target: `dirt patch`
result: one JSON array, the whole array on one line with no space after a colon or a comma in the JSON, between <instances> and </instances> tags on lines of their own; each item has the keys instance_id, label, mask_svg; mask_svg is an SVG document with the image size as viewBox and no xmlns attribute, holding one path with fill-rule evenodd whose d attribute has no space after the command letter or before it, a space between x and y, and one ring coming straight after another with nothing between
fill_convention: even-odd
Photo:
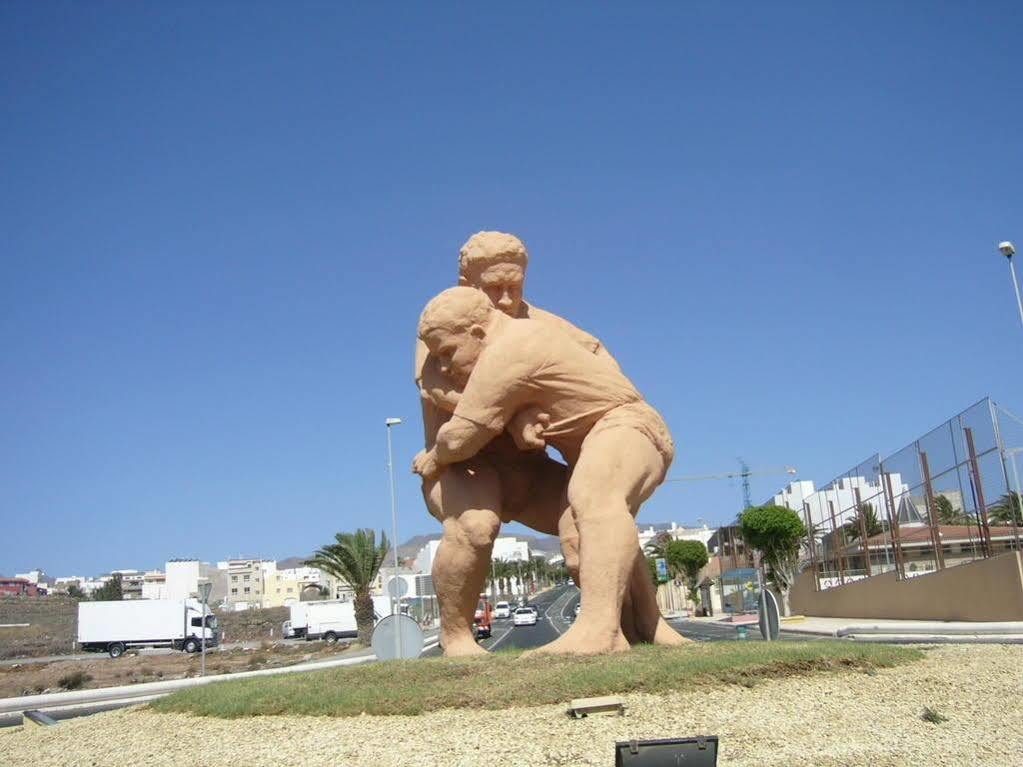
<instances>
[{"instance_id":1,"label":"dirt patch","mask_svg":"<svg viewBox=\"0 0 1023 767\"><path fill-rule=\"evenodd\" d=\"M62 596L27 597L15 596L0 597L0 624L12 624L29 623L26 627L0 628L0 659L19 657L34 657L72 653L77 623L77 600Z\"/></svg>"},{"instance_id":2,"label":"dirt patch","mask_svg":"<svg viewBox=\"0 0 1023 767\"><path fill-rule=\"evenodd\" d=\"M54 595L42 597L0 597L0 624L30 624L24 627L0 628L0 659L40 657L75 653L78 601L65 596ZM273 641L281 639L282 623L289 618L289 608L279 607L236 612L215 610L224 642L263 640Z\"/></svg>"},{"instance_id":3,"label":"dirt patch","mask_svg":"<svg viewBox=\"0 0 1023 767\"><path fill-rule=\"evenodd\" d=\"M0 666L0 698L64 691L70 689L87 689L191 677L199 675L200 661L198 654L192 655L181 652L140 652L130 651L120 658L112 659L102 653L87 659L5 666ZM339 655L351 648L349 643L340 642L332 646L320 642L275 644L269 642L258 648L209 651L206 660L207 675L285 666L310 660L325 660Z\"/></svg>"}]
</instances>

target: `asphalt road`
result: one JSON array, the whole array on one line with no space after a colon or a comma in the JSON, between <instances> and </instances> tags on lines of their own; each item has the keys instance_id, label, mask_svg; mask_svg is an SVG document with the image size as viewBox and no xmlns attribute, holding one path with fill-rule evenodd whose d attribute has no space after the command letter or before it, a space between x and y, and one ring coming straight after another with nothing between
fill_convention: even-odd
<instances>
[{"instance_id":1,"label":"asphalt road","mask_svg":"<svg viewBox=\"0 0 1023 767\"><path fill-rule=\"evenodd\" d=\"M511 619L498 619L493 622L491 637L480 641L480 646L490 651L510 648L527 649L540 646L554 640L571 625L568 616L571 612L571 608L578 599L578 590L574 587L562 586L537 595L529 600L528 604L538 610L539 620L535 626L514 626ZM434 657L441 655L439 647L424 653L424 657Z\"/></svg>"},{"instance_id":2,"label":"asphalt road","mask_svg":"<svg viewBox=\"0 0 1023 767\"><path fill-rule=\"evenodd\" d=\"M738 633L736 627L730 624L712 623L682 619L669 620L670 625L684 636L697 641L715 641L738 640ZM827 637L781 631L779 640L790 641L818 641ZM747 624L747 641L763 641L757 623Z\"/></svg>"},{"instance_id":3,"label":"asphalt road","mask_svg":"<svg viewBox=\"0 0 1023 767\"><path fill-rule=\"evenodd\" d=\"M574 608L579 599L579 591L576 587L562 586L537 596L528 603L537 608L540 614L537 625L514 627L510 619L495 620L493 626L493 636L480 642L481 646L488 650L511 649L528 649L540 646L553 640L568 629L574 616ZM734 625L682 619L668 620L680 634L696 641L739 641L737 629ZM784 641L820 641L823 637L782 631L779 638ZM763 641L756 623L748 624L746 641ZM423 655L430 656L441 655L438 647Z\"/></svg>"}]
</instances>

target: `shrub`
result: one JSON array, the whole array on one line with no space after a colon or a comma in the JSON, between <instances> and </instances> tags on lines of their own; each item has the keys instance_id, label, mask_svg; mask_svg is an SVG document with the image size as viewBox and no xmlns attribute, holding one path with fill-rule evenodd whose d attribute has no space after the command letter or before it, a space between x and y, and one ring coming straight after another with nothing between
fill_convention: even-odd
<instances>
[{"instance_id":1,"label":"shrub","mask_svg":"<svg viewBox=\"0 0 1023 767\"><path fill-rule=\"evenodd\" d=\"M61 677L58 681L59 687L66 690L73 690L80 689L86 683L92 679L92 676L83 671L76 671Z\"/></svg>"}]
</instances>

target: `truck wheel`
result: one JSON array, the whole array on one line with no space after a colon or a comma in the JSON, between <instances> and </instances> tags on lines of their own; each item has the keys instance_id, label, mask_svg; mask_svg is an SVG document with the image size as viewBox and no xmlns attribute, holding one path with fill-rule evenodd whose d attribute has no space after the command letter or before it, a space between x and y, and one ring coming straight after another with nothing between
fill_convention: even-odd
<instances>
[{"instance_id":1,"label":"truck wheel","mask_svg":"<svg viewBox=\"0 0 1023 767\"><path fill-rule=\"evenodd\" d=\"M329 631L324 634L324 641L328 644L333 644L337 641L338 637L336 633L332 631Z\"/></svg>"},{"instance_id":2,"label":"truck wheel","mask_svg":"<svg viewBox=\"0 0 1023 767\"><path fill-rule=\"evenodd\" d=\"M183 646L183 650L187 653L192 654L200 650L200 644L195 638L191 638L186 640Z\"/></svg>"},{"instance_id":3,"label":"truck wheel","mask_svg":"<svg viewBox=\"0 0 1023 767\"><path fill-rule=\"evenodd\" d=\"M109 645L107 649L109 656L116 659L124 654L126 648L124 644L119 642L116 642Z\"/></svg>"}]
</instances>

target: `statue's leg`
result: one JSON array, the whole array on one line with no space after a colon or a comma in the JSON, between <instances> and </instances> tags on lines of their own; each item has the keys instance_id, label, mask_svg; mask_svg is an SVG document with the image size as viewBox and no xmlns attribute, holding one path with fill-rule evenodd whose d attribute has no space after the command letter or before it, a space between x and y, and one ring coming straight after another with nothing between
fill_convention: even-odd
<instances>
[{"instance_id":1,"label":"statue's leg","mask_svg":"<svg viewBox=\"0 0 1023 767\"><path fill-rule=\"evenodd\" d=\"M642 503L663 479L666 461L647 437L638 430L622 427L592 432L585 441L569 483L568 496L579 532L581 591L581 611L574 625L561 638L535 651L539 653L570 653L589 654L621 649L625 640L620 627L625 593L630 587L639 553L634 517Z\"/></svg>"},{"instance_id":2,"label":"statue's leg","mask_svg":"<svg viewBox=\"0 0 1023 767\"><path fill-rule=\"evenodd\" d=\"M473 618L489 565L493 544L499 529L500 485L496 472L479 462L451 466L436 482L424 483L424 495L431 512L441 520L443 525L442 537L432 568L432 577L440 608L440 642L446 656L453 656L486 653L474 640Z\"/></svg>"},{"instance_id":3,"label":"statue's leg","mask_svg":"<svg viewBox=\"0 0 1023 767\"><path fill-rule=\"evenodd\" d=\"M580 584L579 561L579 533L568 500L569 467L546 456L539 459L521 462L520 471L513 475L501 474L506 479L503 483L505 519L517 521L533 529L549 534L557 534L568 573L576 584ZM634 616L631 595L627 593L622 610L622 632L628 643L633 644L643 641L653 641L654 631L653 626L647 635L640 635ZM527 480L522 482L523 469Z\"/></svg>"}]
</instances>

